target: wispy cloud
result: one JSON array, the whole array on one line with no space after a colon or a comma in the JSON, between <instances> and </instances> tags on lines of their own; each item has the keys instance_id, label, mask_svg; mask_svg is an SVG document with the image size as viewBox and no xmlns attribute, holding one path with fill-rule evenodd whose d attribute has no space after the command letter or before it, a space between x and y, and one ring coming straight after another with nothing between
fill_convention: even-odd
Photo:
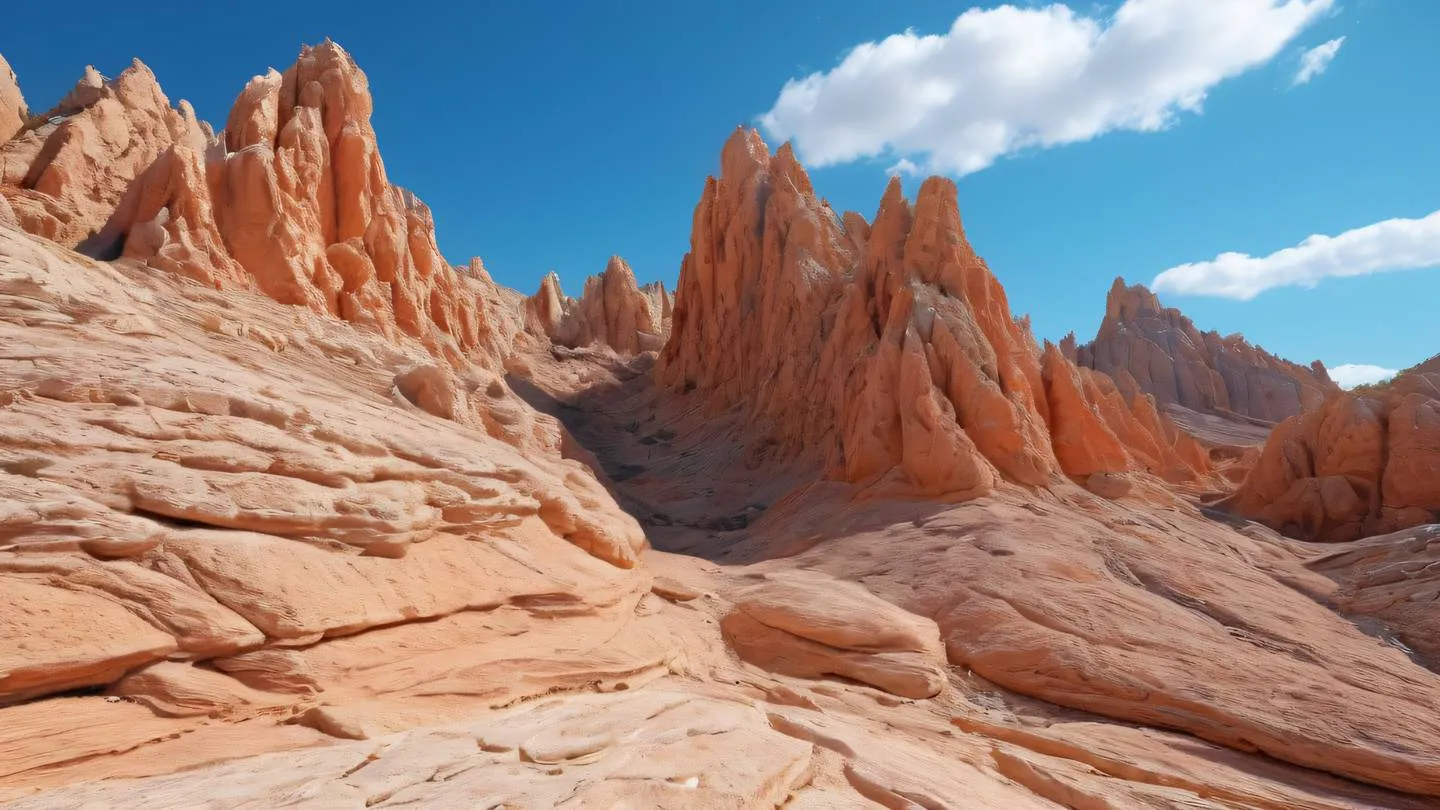
<instances>
[{"instance_id":1,"label":"wispy cloud","mask_svg":"<svg viewBox=\"0 0 1440 810\"><path fill-rule=\"evenodd\" d=\"M1304 85L1327 69L1345 40L1344 36L1328 41L1306 51L1301 55L1299 68L1293 80L1295 86Z\"/></svg>"},{"instance_id":2,"label":"wispy cloud","mask_svg":"<svg viewBox=\"0 0 1440 810\"><path fill-rule=\"evenodd\" d=\"M892 176L905 175L916 175L920 173L920 168L909 159L902 158L896 163L887 169L887 174Z\"/></svg>"},{"instance_id":3,"label":"wispy cloud","mask_svg":"<svg viewBox=\"0 0 1440 810\"><path fill-rule=\"evenodd\" d=\"M1348 390L1360 385L1373 384L1385 381L1394 377L1400 371L1369 364L1341 364L1327 370L1330 376L1340 387Z\"/></svg>"},{"instance_id":4,"label":"wispy cloud","mask_svg":"<svg viewBox=\"0 0 1440 810\"><path fill-rule=\"evenodd\" d=\"M1151 285L1154 290L1181 294L1202 295L1248 300L1269 289L1288 286L1312 287L1326 278L1348 277L1440 266L1440 210L1420 219L1391 219L1341 233L1337 236L1312 235L1298 245L1261 257L1235 252L1222 253L1211 261L1184 264L1160 272Z\"/></svg>"},{"instance_id":5,"label":"wispy cloud","mask_svg":"<svg viewBox=\"0 0 1440 810\"><path fill-rule=\"evenodd\" d=\"M1182 113L1199 113L1208 92L1219 83L1270 61L1310 24L1334 6L1334 0L1126 0L1107 18L1086 16L1063 4L1021 8L1014 5L964 11L945 34L921 36L912 30L854 47L834 69L788 81L761 122L773 137L793 140L802 158L813 167L889 155L908 158L930 170L963 175L986 168L1001 157L1022 150L1081 142L1115 130L1154 132L1175 123Z\"/></svg>"}]
</instances>

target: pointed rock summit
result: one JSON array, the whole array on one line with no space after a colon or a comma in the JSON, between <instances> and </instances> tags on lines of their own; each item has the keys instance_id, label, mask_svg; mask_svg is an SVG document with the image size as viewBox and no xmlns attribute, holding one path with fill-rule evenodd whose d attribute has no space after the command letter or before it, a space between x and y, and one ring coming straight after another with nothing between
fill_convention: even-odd
<instances>
[{"instance_id":1,"label":"pointed rock summit","mask_svg":"<svg viewBox=\"0 0 1440 810\"><path fill-rule=\"evenodd\" d=\"M1163 307L1155 294L1142 285L1127 286L1122 278L1116 278L1107 298L1106 315L1094 340L1076 348L1070 340L1065 350L1077 364L1109 374L1127 395L1140 392L1152 395L1161 407L1175 405L1202 413L1247 417L1273 423L1318 406L1327 396L1339 390L1319 363L1306 367L1279 358L1237 336L1222 337L1214 331L1202 332L1178 309Z\"/></svg>"},{"instance_id":2,"label":"pointed rock summit","mask_svg":"<svg viewBox=\"0 0 1440 810\"><path fill-rule=\"evenodd\" d=\"M525 302L526 322L532 334L543 335L556 344L572 348L605 346L621 354L631 355L660 349L669 333L671 306L670 297L660 282L639 286L632 270L622 257L613 255L603 273L587 278L581 298L577 300L564 295L557 274L549 273L542 280L540 289Z\"/></svg>"},{"instance_id":3,"label":"pointed rock summit","mask_svg":"<svg viewBox=\"0 0 1440 810\"><path fill-rule=\"evenodd\" d=\"M149 70L139 60L113 81L105 80L92 68L42 125L0 147L1 188L24 229L101 259L130 258L217 288L254 287L280 303L300 306L371 329L391 339L411 338L451 365L467 362L498 370L519 318L505 309L487 274L458 274L439 253L430 210L413 193L389 183L370 121L372 102L365 75L338 44L306 47L290 70L254 77L237 98L224 133L216 138L185 101L173 109Z\"/></svg>"},{"instance_id":4,"label":"pointed rock summit","mask_svg":"<svg viewBox=\"0 0 1440 810\"><path fill-rule=\"evenodd\" d=\"M1052 346L1043 352L1011 313L1003 288L969 244L961 224L954 182L935 176L924 182L912 207L897 178L891 180L872 225L854 213L840 217L815 195L808 176L786 143L773 156L757 132L741 128L721 152L722 175L708 180L695 213L691 248L682 265L672 332L655 370L659 383L677 392L696 392L712 415L738 409L752 428L751 449L781 459L809 458L833 477L886 490L964 498L990 492L1001 480L1041 487L1062 473L1078 479L1143 470L1177 480L1190 480L1207 471L1203 452L1159 417L1152 401L1128 403L1106 376L1076 367Z\"/></svg>"}]
</instances>

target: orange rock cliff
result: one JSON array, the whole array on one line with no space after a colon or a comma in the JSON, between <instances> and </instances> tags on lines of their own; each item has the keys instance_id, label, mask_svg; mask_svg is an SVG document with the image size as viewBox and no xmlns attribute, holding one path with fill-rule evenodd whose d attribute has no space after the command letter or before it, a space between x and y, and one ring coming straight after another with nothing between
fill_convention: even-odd
<instances>
[{"instance_id":1,"label":"orange rock cliff","mask_svg":"<svg viewBox=\"0 0 1440 810\"><path fill-rule=\"evenodd\" d=\"M0 639L0 801L18 808L255 806L756 807L1429 808L1440 798L1440 689L1434 522L1440 510L1440 377L1432 360L1373 390L1339 393L1323 373L1283 362L1238 339L1204 334L1145 290L1116 283L1096 342L1039 345L963 232L955 183L929 178L910 202L892 180L873 220L829 209L787 144L773 154L756 131L735 131L703 188L674 299L616 258L572 300L551 273L532 297L497 286L478 259L454 268L439 254L429 209L385 175L364 72L329 41L244 86L220 134L168 100L139 61L112 80L91 69L62 103L33 118L0 59ZM1237 489L1170 413L1281 422Z\"/></svg>"}]
</instances>

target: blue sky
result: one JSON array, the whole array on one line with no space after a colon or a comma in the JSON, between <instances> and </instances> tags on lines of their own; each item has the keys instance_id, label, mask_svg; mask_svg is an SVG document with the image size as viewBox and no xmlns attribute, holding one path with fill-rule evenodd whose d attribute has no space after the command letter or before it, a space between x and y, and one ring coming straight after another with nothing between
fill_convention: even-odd
<instances>
[{"instance_id":1,"label":"blue sky","mask_svg":"<svg viewBox=\"0 0 1440 810\"><path fill-rule=\"evenodd\" d=\"M847 87L831 72L853 47L913 29L916 38L947 34L962 12L996 3L735 0L722 6L667 2L441 4L301 3L257 15L199 3L180 14L160 7L115 9L98 3L24 4L8 10L0 44L33 108L60 98L88 63L113 76L136 55L152 67L172 100L189 99L203 118L219 124L248 76L292 63L300 45L330 36L350 50L369 76L376 103L374 122L391 180L417 191L435 210L440 246L454 263L480 254L498 281L530 292L554 268L572 293L615 252L625 256L643 280L675 281L698 194L732 128L775 110L786 82L818 73L832 113L801 111L769 129L795 135L802 159L830 164L811 172L818 190L837 207L874 215L889 169L902 159L960 176L961 209L971 240L1006 286L1016 313L1031 313L1039 337L1091 336L1102 315L1105 291L1116 274L1147 283L1164 270L1232 251L1263 257L1317 234L1336 235L1386 220L1423 218L1440 208L1439 4L1421 0L1338 0L1282 33L1272 55L1204 84L1199 112L1173 108L1159 131L1081 129L1054 111L1095 96L1122 106L1153 71L1182 58L1236 60L1235 53L1188 55L1185 44L1117 52L1120 62L1077 84L1041 74L990 98L969 99L925 126L887 130L879 123L868 146L837 141L833 111L871 125L870 103L904 118L920 97ZM1167 291L1161 296L1207 328L1236 332L1290 359L1405 367L1440 351L1440 273L1422 268L1268 289L1247 300ZM991 154L972 146L927 151L981 107L1037 128L1037 139ZM957 55L912 63L905 76L959 81L998 70L971 46ZM1052 36L1114 27L1119 4L1073 1L1071 25ZM1327 69L1294 87L1304 51L1344 37ZM1364 261L1375 250L1365 241L1330 263ZM1014 100L1038 83L1051 82L1029 107ZM1185 0L1131 0L1132 4L1185 7ZM1225 268L1201 265L1202 288ZM1039 55L1057 52L1043 37L1032 44ZM1028 53L1008 46L996 59Z\"/></svg>"}]
</instances>

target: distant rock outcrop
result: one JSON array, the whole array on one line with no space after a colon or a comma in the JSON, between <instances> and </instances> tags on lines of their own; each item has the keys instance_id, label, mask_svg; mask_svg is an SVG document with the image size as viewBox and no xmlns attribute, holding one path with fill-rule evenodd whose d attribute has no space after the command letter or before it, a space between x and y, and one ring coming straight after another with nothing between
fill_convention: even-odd
<instances>
[{"instance_id":1,"label":"distant rock outcrop","mask_svg":"<svg viewBox=\"0 0 1440 810\"><path fill-rule=\"evenodd\" d=\"M1201 332L1180 310L1162 307L1157 297L1142 285L1128 286L1118 277L1109 292L1105 317L1094 341L1077 347L1072 335L1062 342L1064 353L1079 365L1109 374L1128 398L1139 392L1153 395L1160 406L1176 405L1202 413L1229 414L1275 422L1320 405L1326 396L1339 390L1318 361L1307 368L1276 357L1236 335L1224 337L1215 332Z\"/></svg>"},{"instance_id":2,"label":"distant rock outcrop","mask_svg":"<svg viewBox=\"0 0 1440 810\"><path fill-rule=\"evenodd\" d=\"M613 256L602 274L587 278L581 298L577 300L564 295L557 275L551 272L543 278L540 289L525 302L526 325L533 333L544 336L557 344L572 348L602 345L624 355L659 350L669 333L671 310L670 297L660 282L639 286L632 270L622 257Z\"/></svg>"},{"instance_id":3,"label":"distant rock outcrop","mask_svg":"<svg viewBox=\"0 0 1440 810\"><path fill-rule=\"evenodd\" d=\"M890 183L872 226L854 212L839 216L815 196L808 176L786 144L773 157L756 131L740 130L724 146L721 176L708 181L695 215L691 247L681 270L672 333L655 369L659 383L677 392L697 391L711 414L741 408L752 428L751 448L775 458L814 457L832 477L916 494L967 497L989 492L1002 479L1033 486L1047 485L1058 472L1080 479L1093 474L1145 470L1176 480L1192 479L1207 468L1203 452L1159 417L1152 401L1129 406L1106 376L1078 368L1051 346L1043 352L1011 314L1003 288L965 240L953 182L938 177L925 181L913 206L904 198L898 178Z\"/></svg>"},{"instance_id":4,"label":"distant rock outcrop","mask_svg":"<svg viewBox=\"0 0 1440 810\"><path fill-rule=\"evenodd\" d=\"M1390 382L1365 391L1338 393L1318 408L1286 421L1275 429L1253 469L1226 505L1237 513L1261 521L1292 537L1325 541L1352 541L1440 520L1440 359L1433 359L1403 372Z\"/></svg>"}]
</instances>

